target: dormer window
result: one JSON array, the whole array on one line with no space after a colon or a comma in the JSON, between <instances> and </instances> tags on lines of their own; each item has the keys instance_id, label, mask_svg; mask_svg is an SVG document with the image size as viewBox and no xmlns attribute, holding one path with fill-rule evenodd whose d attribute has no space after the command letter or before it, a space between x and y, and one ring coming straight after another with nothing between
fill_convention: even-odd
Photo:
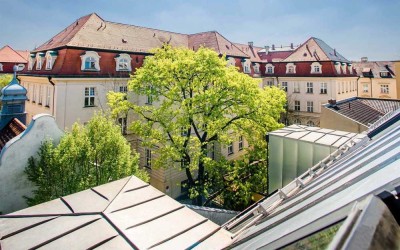
<instances>
[{"instance_id":1,"label":"dormer window","mask_svg":"<svg viewBox=\"0 0 400 250\"><path fill-rule=\"evenodd\" d=\"M352 68L352 64L348 64L348 68L349 74L352 74L353 72Z\"/></svg>"},{"instance_id":2,"label":"dormer window","mask_svg":"<svg viewBox=\"0 0 400 250\"><path fill-rule=\"evenodd\" d=\"M344 74L348 73L346 71L346 63L341 63L343 75Z\"/></svg>"},{"instance_id":3,"label":"dormer window","mask_svg":"<svg viewBox=\"0 0 400 250\"><path fill-rule=\"evenodd\" d=\"M236 63L235 58L231 57L226 57L227 62L227 66L235 66Z\"/></svg>"},{"instance_id":4,"label":"dormer window","mask_svg":"<svg viewBox=\"0 0 400 250\"><path fill-rule=\"evenodd\" d=\"M314 74L321 74L322 72L322 65L318 62L313 62L311 65L311 72L309 73Z\"/></svg>"},{"instance_id":5,"label":"dormer window","mask_svg":"<svg viewBox=\"0 0 400 250\"><path fill-rule=\"evenodd\" d=\"M274 67L276 66L273 66L273 65L269 63L269 64L266 65L266 74L273 74L274 72Z\"/></svg>"},{"instance_id":6,"label":"dormer window","mask_svg":"<svg viewBox=\"0 0 400 250\"><path fill-rule=\"evenodd\" d=\"M3 71L3 64L0 63L0 71Z\"/></svg>"},{"instance_id":7,"label":"dormer window","mask_svg":"<svg viewBox=\"0 0 400 250\"><path fill-rule=\"evenodd\" d=\"M296 72L296 67L294 63L288 63L286 66L286 74L295 74Z\"/></svg>"},{"instance_id":8,"label":"dormer window","mask_svg":"<svg viewBox=\"0 0 400 250\"><path fill-rule=\"evenodd\" d=\"M43 52L39 52L41 53L37 53L36 56L36 70L41 70L43 62L44 54Z\"/></svg>"},{"instance_id":9,"label":"dormer window","mask_svg":"<svg viewBox=\"0 0 400 250\"><path fill-rule=\"evenodd\" d=\"M120 54L115 58L116 64L116 71L131 71L131 58L129 54Z\"/></svg>"},{"instance_id":10,"label":"dormer window","mask_svg":"<svg viewBox=\"0 0 400 250\"><path fill-rule=\"evenodd\" d=\"M390 75L388 71L380 71L380 77L382 78L386 78L390 77Z\"/></svg>"},{"instance_id":11,"label":"dormer window","mask_svg":"<svg viewBox=\"0 0 400 250\"><path fill-rule=\"evenodd\" d=\"M46 54L45 59L46 57L46 70L50 70L54 67L53 66L58 54L56 51L47 51Z\"/></svg>"},{"instance_id":12,"label":"dormer window","mask_svg":"<svg viewBox=\"0 0 400 250\"><path fill-rule=\"evenodd\" d=\"M34 54L30 54L28 61L28 70L32 70L33 68L33 64L34 66L35 59L33 59L37 56Z\"/></svg>"},{"instance_id":13,"label":"dormer window","mask_svg":"<svg viewBox=\"0 0 400 250\"><path fill-rule=\"evenodd\" d=\"M248 59L242 59L242 64L244 73L251 73L250 68L250 60Z\"/></svg>"},{"instance_id":14,"label":"dormer window","mask_svg":"<svg viewBox=\"0 0 400 250\"><path fill-rule=\"evenodd\" d=\"M260 72L259 67L260 69L260 67L259 63L255 63L253 66L254 72L255 74L259 74Z\"/></svg>"},{"instance_id":15,"label":"dormer window","mask_svg":"<svg viewBox=\"0 0 400 250\"><path fill-rule=\"evenodd\" d=\"M337 74L341 74L340 66L341 66L340 62L335 62L335 67Z\"/></svg>"},{"instance_id":16,"label":"dormer window","mask_svg":"<svg viewBox=\"0 0 400 250\"><path fill-rule=\"evenodd\" d=\"M85 54L81 55L82 64L81 66L81 70L84 71L100 71L100 68L99 61L101 57L95 52L93 51L87 51Z\"/></svg>"}]
</instances>

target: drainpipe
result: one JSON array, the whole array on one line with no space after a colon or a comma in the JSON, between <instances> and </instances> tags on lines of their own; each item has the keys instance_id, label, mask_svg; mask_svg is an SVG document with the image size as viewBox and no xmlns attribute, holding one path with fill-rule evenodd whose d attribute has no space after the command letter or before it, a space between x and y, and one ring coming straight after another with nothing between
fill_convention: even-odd
<instances>
[{"instance_id":1,"label":"drainpipe","mask_svg":"<svg viewBox=\"0 0 400 250\"><path fill-rule=\"evenodd\" d=\"M373 89L372 82L372 78L370 78L371 88L371 98L373 98L373 91L372 93Z\"/></svg>"},{"instance_id":2,"label":"drainpipe","mask_svg":"<svg viewBox=\"0 0 400 250\"><path fill-rule=\"evenodd\" d=\"M359 81L360 77L359 75L356 82L357 84L356 83L357 93L357 97L361 96L359 94L359 90L358 85L359 87Z\"/></svg>"},{"instance_id":3,"label":"drainpipe","mask_svg":"<svg viewBox=\"0 0 400 250\"><path fill-rule=\"evenodd\" d=\"M48 80L49 82L53 87L52 106L52 116L55 117L54 114L55 106L54 108L55 100L55 84L52 80L52 77L50 76L48 76Z\"/></svg>"}]
</instances>

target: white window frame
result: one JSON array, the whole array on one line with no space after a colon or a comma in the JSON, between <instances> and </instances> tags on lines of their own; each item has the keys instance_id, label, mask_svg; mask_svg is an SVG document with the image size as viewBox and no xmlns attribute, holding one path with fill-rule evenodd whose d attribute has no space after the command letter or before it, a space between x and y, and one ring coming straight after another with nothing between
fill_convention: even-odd
<instances>
[{"instance_id":1,"label":"white window frame","mask_svg":"<svg viewBox=\"0 0 400 250\"><path fill-rule=\"evenodd\" d=\"M322 84L321 82L320 89L320 94L327 94L327 83L323 82Z\"/></svg>"},{"instance_id":2,"label":"white window frame","mask_svg":"<svg viewBox=\"0 0 400 250\"><path fill-rule=\"evenodd\" d=\"M294 111L301 111L301 104L300 100L295 100L294 103Z\"/></svg>"},{"instance_id":3,"label":"white window frame","mask_svg":"<svg viewBox=\"0 0 400 250\"><path fill-rule=\"evenodd\" d=\"M286 92L288 92L288 82L282 82L281 87L281 89L285 91Z\"/></svg>"},{"instance_id":4,"label":"white window frame","mask_svg":"<svg viewBox=\"0 0 400 250\"><path fill-rule=\"evenodd\" d=\"M43 57L41 53L37 53L36 56L36 70L41 70L43 62Z\"/></svg>"},{"instance_id":5,"label":"white window frame","mask_svg":"<svg viewBox=\"0 0 400 250\"><path fill-rule=\"evenodd\" d=\"M238 149L239 151L243 150L244 146L243 136L239 136Z\"/></svg>"},{"instance_id":6,"label":"white window frame","mask_svg":"<svg viewBox=\"0 0 400 250\"><path fill-rule=\"evenodd\" d=\"M84 107L95 107L96 91L96 87L85 87L84 94Z\"/></svg>"},{"instance_id":7,"label":"white window frame","mask_svg":"<svg viewBox=\"0 0 400 250\"><path fill-rule=\"evenodd\" d=\"M337 74L341 74L341 69L340 71L341 67L341 63L339 62L335 62L335 67Z\"/></svg>"},{"instance_id":8,"label":"white window frame","mask_svg":"<svg viewBox=\"0 0 400 250\"><path fill-rule=\"evenodd\" d=\"M254 72L255 74L259 74L260 72L260 67L259 63L255 63L253 66Z\"/></svg>"},{"instance_id":9,"label":"white window frame","mask_svg":"<svg viewBox=\"0 0 400 250\"><path fill-rule=\"evenodd\" d=\"M299 82L294 82L294 88L293 92L296 93L300 93L300 86Z\"/></svg>"},{"instance_id":10,"label":"white window frame","mask_svg":"<svg viewBox=\"0 0 400 250\"><path fill-rule=\"evenodd\" d=\"M296 65L293 63L287 63L286 66L286 74L296 74Z\"/></svg>"},{"instance_id":11,"label":"white window frame","mask_svg":"<svg viewBox=\"0 0 400 250\"><path fill-rule=\"evenodd\" d=\"M364 83L363 86L363 93L368 93L369 91L369 85L366 83Z\"/></svg>"},{"instance_id":12,"label":"white window frame","mask_svg":"<svg viewBox=\"0 0 400 250\"><path fill-rule=\"evenodd\" d=\"M311 65L311 72L309 73L314 74L322 74L322 65L318 62L313 62Z\"/></svg>"},{"instance_id":13,"label":"white window frame","mask_svg":"<svg viewBox=\"0 0 400 250\"><path fill-rule=\"evenodd\" d=\"M313 82L307 82L307 88L306 93L311 94L313 94Z\"/></svg>"},{"instance_id":14,"label":"white window frame","mask_svg":"<svg viewBox=\"0 0 400 250\"><path fill-rule=\"evenodd\" d=\"M35 63L35 61L34 57L31 57L34 55L30 55L28 61L28 70L32 70Z\"/></svg>"},{"instance_id":15,"label":"white window frame","mask_svg":"<svg viewBox=\"0 0 400 250\"><path fill-rule=\"evenodd\" d=\"M46 64L45 69L47 70L51 70L53 68L55 61L57 57L58 56L54 55L52 55L52 53L54 54L54 51L47 51L45 56L46 60Z\"/></svg>"},{"instance_id":16,"label":"white window frame","mask_svg":"<svg viewBox=\"0 0 400 250\"><path fill-rule=\"evenodd\" d=\"M151 169L152 165L152 151L150 149L146 148L145 149L145 167Z\"/></svg>"},{"instance_id":17,"label":"white window frame","mask_svg":"<svg viewBox=\"0 0 400 250\"><path fill-rule=\"evenodd\" d=\"M35 103L36 103L36 84L33 84L32 91L32 102Z\"/></svg>"},{"instance_id":18,"label":"white window frame","mask_svg":"<svg viewBox=\"0 0 400 250\"><path fill-rule=\"evenodd\" d=\"M274 70L275 66L273 64L269 63L267 64L266 65L266 72L264 73L269 74L274 74Z\"/></svg>"},{"instance_id":19,"label":"white window frame","mask_svg":"<svg viewBox=\"0 0 400 250\"><path fill-rule=\"evenodd\" d=\"M380 84L380 89L382 94L389 94L389 85L387 84L382 84L381 86Z\"/></svg>"},{"instance_id":20,"label":"white window frame","mask_svg":"<svg viewBox=\"0 0 400 250\"><path fill-rule=\"evenodd\" d=\"M116 71L132 71L131 62L132 59L129 54L123 53L121 54L120 54L115 58L116 64Z\"/></svg>"},{"instance_id":21,"label":"white window frame","mask_svg":"<svg viewBox=\"0 0 400 250\"><path fill-rule=\"evenodd\" d=\"M45 107L50 107L51 91L51 86L47 86L46 89L46 94Z\"/></svg>"},{"instance_id":22,"label":"white window frame","mask_svg":"<svg viewBox=\"0 0 400 250\"><path fill-rule=\"evenodd\" d=\"M251 73L250 63L251 63L249 59L245 59L244 63L243 61L242 64L243 68L243 72L248 74Z\"/></svg>"},{"instance_id":23,"label":"white window frame","mask_svg":"<svg viewBox=\"0 0 400 250\"><path fill-rule=\"evenodd\" d=\"M93 51L86 51L85 54L81 55L81 70L84 71L100 71L100 64L99 64L101 56L99 56L97 52ZM86 67L86 61L92 59L90 63L92 63L93 61L92 67Z\"/></svg>"},{"instance_id":24,"label":"white window frame","mask_svg":"<svg viewBox=\"0 0 400 250\"><path fill-rule=\"evenodd\" d=\"M307 101L307 112L313 113L314 112L313 105L314 107L313 102L314 101Z\"/></svg>"}]
</instances>

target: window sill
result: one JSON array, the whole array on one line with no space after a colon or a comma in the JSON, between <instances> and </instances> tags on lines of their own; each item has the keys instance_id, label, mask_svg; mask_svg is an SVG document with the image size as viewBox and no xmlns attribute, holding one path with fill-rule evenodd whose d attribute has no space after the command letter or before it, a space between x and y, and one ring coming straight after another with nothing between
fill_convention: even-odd
<instances>
[{"instance_id":1,"label":"window sill","mask_svg":"<svg viewBox=\"0 0 400 250\"><path fill-rule=\"evenodd\" d=\"M42 103L39 103L37 104L42 106Z\"/></svg>"},{"instance_id":2,"label":"window sill","mask_svg":"<svg viewBox=\"0 0 400 250\"><path fill-rule=\"evenodd\" d=\"M45 108L50 108L50 106L49 105L45 105Z\"/></svg>"},{"instance_id":3,"label":"window sill","mask_svg":"<svg viewBox=\"0 0 400 250\"><path fill-rule=\"evenodd\" d=\"M228 153L228 156L235 154L232 152L233 153Z\"/></svg>"},{"instance_id":4,"label":"window sill","mask_svg":"<svg viewBox=\"0 0 400 250\"><path fill-rule=\"evenodd\" d=\"M313 92L306 92L306 94L313 94Z\"/></svg>"},{"instance_id":5,"label":"window sill","mask_svg":"<svg viewBox=\"0 0 400 250\"><path fill-rule=\"evenodd\" d=\"M98 106L94 105L92 106L85 106L82 108L93 108Z\"/></svg>"},{"instance_id":6,"label":"window sill","mask_svg":"<svg viewBox=\"0 0 400 250\"><path fill-rule=\"evenodd\" d=\"M97 69L84 69L81 71L94 72L98 72L101 70Z\"/></svg>"},{"instance_id":7,"label":"window sill","mask_svg":"<svg viewBox=\"0 0 400 250\"><path fill-rule=\"evenodd\" d=\"M300 91L293 91L293 93L300 93Z\"/></svg>"},{"instance_id":8,"label":"window sill","mask_svg":"<svg viewBox=\"0 0 400 250\"><path fill-rule=\"evenodd\" d=\"M319 93L323 95L327 95L327 93Z\"/></svg>"},{"instance_id":9,"label":"window sill","mask_svg":"<svg viewBox=\"0 0 400 250\"><path fill-rule=\"evenodd\" d=\"M118 72L129 72L133 70L130 69L117 69Z\"/></svg>"},{"instance_id":10,"label":"window sill","mask_svg":"<svg viewBox=\"0 0 400 250\"><path fill-rule=\"evenodd\" d=\"M36 103L36 101L32 101L32 103Z\"/></svg>"}]
</instances>

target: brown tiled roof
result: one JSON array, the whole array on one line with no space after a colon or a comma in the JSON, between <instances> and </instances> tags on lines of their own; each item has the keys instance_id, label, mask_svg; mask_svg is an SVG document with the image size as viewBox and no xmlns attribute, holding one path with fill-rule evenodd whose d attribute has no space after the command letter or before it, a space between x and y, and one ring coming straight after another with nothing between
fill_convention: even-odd
<instances>
[{"instance_id":1,"label":"brown tiled roof","mask_svg":"<svg viewBox=\"0 0 400 250\"><path fill-rule=\"evenodd\" d=\"M335 50L321 40L317 38L312 37L299 47L290 55L283 61L287 62L308 61L331 61L350 62L341 55Z\"/></svg>"},{"instance_id":2,"label":"brown tiled roof","mask_svg":"<svg viewBox=\"0 0 400 250\"><path fill-rule=\"evenodd\" d=\"M369 61L365 62L352 62L352 64L354 68L359 76L363 76L364 71L370 72L371 71L373 77L378 78L380 78L380 72L385 71L389 73L389 77L395 77L394 67L394 63L391 61Z\"/></svg>"},{"instance_id":3,"label":"brown tiled roof","mask_svg":"<svg viewBox=\"0 0 400 250\"><path fill-rule=\"evenodd\" d=\"M27 61L28 61L30 53L30 51L26 50L16 50L16 51L19 55Z\"/></svg>"},{"instance_id":4,"label":"brown tiled roof","mask_svg":"<svg viewBox=\"0 0 400 250\"><path fill-rule=\"evenodd\" d=\"M8 141L9 141L20 134L25 131L26 127L23 123L21 123L18 119L14 118L0 131L0 152Z\"/></svg>"},{"instance_id":5,"label":"brown tiled roof","mask_svg":"<svg viewBox=\"0 0 400 250\"><path fill-rule=\"evenodd\" d=\"M254 62L262 62L264 61L260 58L259 51L263 49L263 48L255 46L249 46L248 44L244 44L236 43L234 44L242 51L249 56L251 61Z\"/></svg>"},{"instance_id":6,"label":"brown tiled roof","mask_svg":"<svg viewBox=\"0 0 400 250\"><path fill-rule=\"evenodd\" d=\"M27 63L27 59L22 55L17 52L9 46L7 45L0 49L0 62L3 63L9 62L12 63Z\"/></svg>"},{"instance_id":7,"label":"brown tiled roof","mask_svg":"<svg viewBox=\"0 0 400 250\"><path fill-rule=\"evenodd\" d=\"M392 111L396 110L400 108L400 100L377 99L371 98L350 98L337 103L336 105L327 105L326 107L338 113L351 119L368 127L375 122L384 115Z\"/></svg>"}]
</instances>

